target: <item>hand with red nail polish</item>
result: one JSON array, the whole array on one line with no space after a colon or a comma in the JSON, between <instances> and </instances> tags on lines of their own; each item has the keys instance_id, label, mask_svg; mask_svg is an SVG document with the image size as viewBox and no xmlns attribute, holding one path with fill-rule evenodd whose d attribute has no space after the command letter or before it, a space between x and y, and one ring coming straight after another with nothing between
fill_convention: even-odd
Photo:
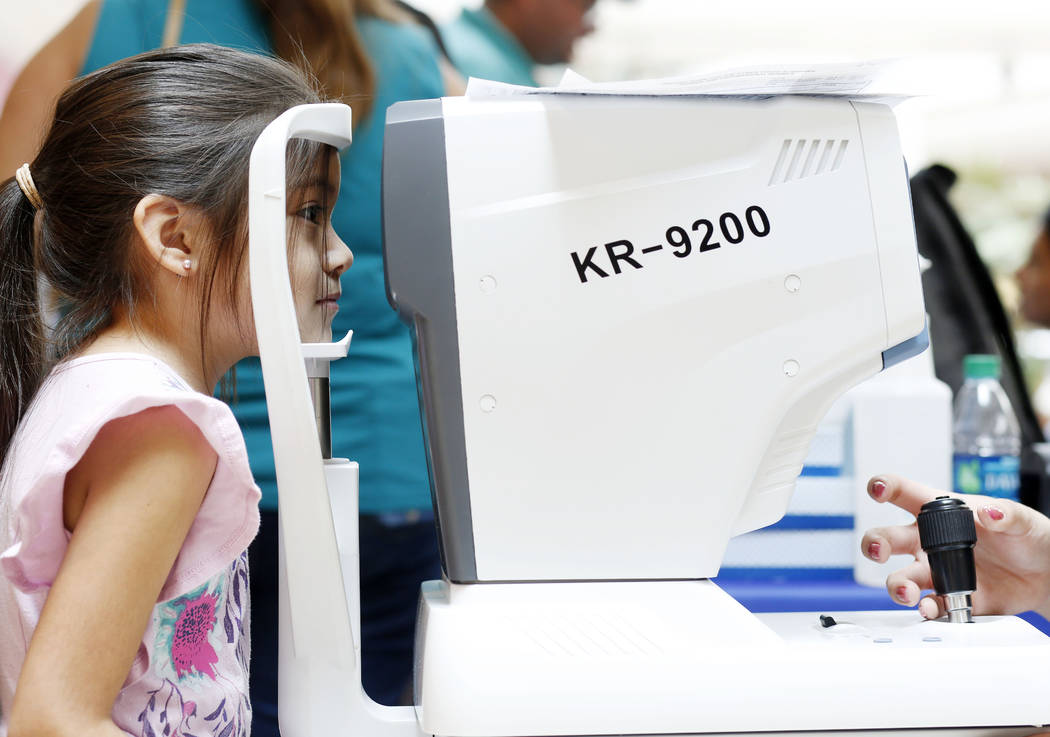
<instances>
[{"instance_id":1,"label":"hand with red nail polish","mask_svg":"<svg viewBox=\"0 0 1050 737\"><path fill-rule=\"evenodd\" d=\"M1010 614L1033 610L1050 619L1050 519L1029 507L1008 500L972 495L951 494L893 475L872 477L868 484L868 494L878 503L891 503L917 516L923 504L946 494L962 499L974 511L978 540L974 550L977 569L977 590L973 596L974 614ZM892 599L904 605L913 606L917 600L920 612L927 618L937 618L945 613L943 602L935 595L920 596L921 592L933 589L929 565L920 544L917 526L913 524L869 529L862 538L861 548L871 560L882 562L894 555L909 554L915 561L888 576L886 584Z\"/></svg>"}]
</instances>

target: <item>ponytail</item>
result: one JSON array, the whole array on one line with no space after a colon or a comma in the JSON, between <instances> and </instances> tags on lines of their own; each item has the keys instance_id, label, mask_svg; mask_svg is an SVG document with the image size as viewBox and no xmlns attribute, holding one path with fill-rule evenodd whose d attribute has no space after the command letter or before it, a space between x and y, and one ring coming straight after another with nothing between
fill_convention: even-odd
<instances>
[{"instance_id":1,"label":"ponytail","mask_svg":"<svg viewBox=\"0 0 1050 737\"><path fill-rule=\"evenodd\" d=\"M34 224L36 211L13 177L0 184L0 314L0 464L6 454L18 423L41 383L45 372L45 343L38 291L38 275L34 254Z\"/></svg>"}]
</instances>

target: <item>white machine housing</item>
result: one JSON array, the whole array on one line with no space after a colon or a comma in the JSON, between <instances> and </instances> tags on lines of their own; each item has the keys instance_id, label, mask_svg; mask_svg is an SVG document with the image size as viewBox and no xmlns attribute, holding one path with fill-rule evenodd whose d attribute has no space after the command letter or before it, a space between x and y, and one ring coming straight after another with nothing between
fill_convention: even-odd
<instances>
[{"instance_id":1,"label":"white machine housing","mask_svg":"<svg viewBox=\"0 0 1050 737\"><path fill-rule=\"evenodd\" d=\"M783 516L817 423L833 400L854 384L927 347L923 306L906 171L893 114L887 106L841 99L789 97L755 100L530 95L481 100L465 98L399 104L389 109L384 152L384 242L388 297L414 330L428 450L447 579L425 584L417 627L415 705L423 733L459 737L916 730L912 734L1021 735L1050 720L1047 638L1019 618L988 617L971 626L922 621L916 612L834 613L841 625L822 627L817 613L753 615L713 584L729 537L770 524Z\"/></svg>"},{"instance_id":2,"label":"white machine housing","mask_svg":"<svg viewBox=\"0 0 1050 737\"><path fill-rule=\"evenodd\" d=\"M495 100L459 98L396 105L388 113L384 177L387 282L391 301L415 328L431 465L448 574L456 582L704 578L716 575L729 537L773 523L783 515L818 421L842 391L883 369L887 355L909 356L923 348L924 314L906 171L891 109L842 99L783 97L764 102L702 99L532 96Z\"/></svg>"}]
</instances>

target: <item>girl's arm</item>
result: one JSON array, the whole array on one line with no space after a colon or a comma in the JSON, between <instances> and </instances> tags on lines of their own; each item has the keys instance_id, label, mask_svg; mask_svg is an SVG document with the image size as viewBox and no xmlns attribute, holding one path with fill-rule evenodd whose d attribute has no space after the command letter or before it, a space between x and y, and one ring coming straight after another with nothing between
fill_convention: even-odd
<instances>
[{"instance_id":1,"label":"girl's arm","mask_svg":"<svg viewBox=\"0 0 1050 737\"><path fill-rule=\"evenodd\" d=\"M33 635L19 679L9 723L9 737L65 735L122 735L110 718L114 702L127 677L157 599L207 491L217 463L217 455L188 417L174 407L163 405L106 424L76 467L67 475L65 491L66 521L73 526L72 538Z\"/></svg>"},{"instance_id":2,"label":"girl's arm","mask_svg":"<svg viewBox=\"0 0 1050 737\"><path fill-rule=\"evenodd\" d=\"M62 30L31 58L14 82L0 115L0 181L11 176L22 163L33 161L49 125L55 102L63 90L79 73L88 52L101 9L101 0L90 0Z\"/></svg>"}]
</instances>

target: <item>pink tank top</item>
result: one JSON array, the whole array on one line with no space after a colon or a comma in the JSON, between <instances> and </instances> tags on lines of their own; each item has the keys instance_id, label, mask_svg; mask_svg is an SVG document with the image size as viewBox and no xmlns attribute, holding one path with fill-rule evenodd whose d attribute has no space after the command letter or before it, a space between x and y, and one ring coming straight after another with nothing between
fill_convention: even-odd
<instances>
[{"instance_id":1,"label":"pink tank top","mask_svg":"<svg viewBox=\"0 0 1050 737\"><path fill-rule=\"evenodd\" d=\"M191 389L169 366L151 356L128 353L87 356L61 363L50 375L19 426L0 475L0 737L4 737L18 676L46 597L63 559L71 535L63 526L63 490L65 476L82 457L101 428L111 420L157 406L174 405L193 421L218 455L217 468L203 502L159 596L131 670L113 706L112 719L124 732L145 737L207 736L238 737L250 734L251 708L248 699L249 647L249 613L247 547L258 530L260 491L252 479L243 438L232 412L224 403Z\"/></svg>"}]
</instances>

